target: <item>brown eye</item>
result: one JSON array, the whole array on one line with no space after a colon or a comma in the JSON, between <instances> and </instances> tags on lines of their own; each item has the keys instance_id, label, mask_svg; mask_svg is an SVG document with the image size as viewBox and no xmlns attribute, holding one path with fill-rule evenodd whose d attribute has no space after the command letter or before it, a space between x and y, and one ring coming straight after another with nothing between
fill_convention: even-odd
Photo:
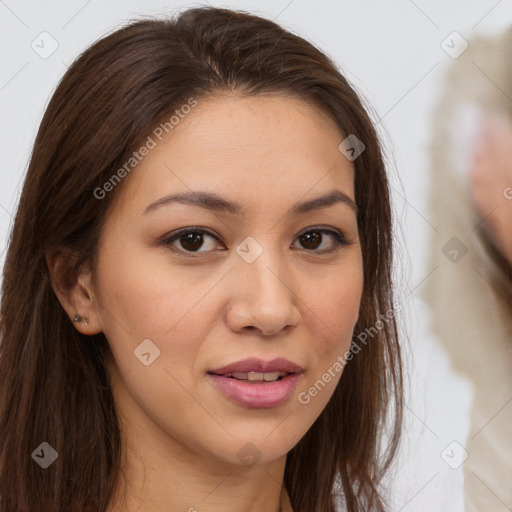
<instances>
[{"instance_id":1,"label":"brown eye","mask_svg":"<svg viewBox=\"0 0 512 512\"><path fill-rule=\"evenodd\" d=\"M346 246L350 244L341 233L332 230L324 229L311 229L298 236L298 240L304 248L314 252L322 253L326 253L334 251L340 248L340 246ZM326 235L333 240L330 247L324 248L320 250L316 250L323 244Z\"/></svg>"},{"instance_id":2,"label":"brown eye","mask_svg":"<svg viewBox=\"0 0 512 512\"><path fill-rule=\"evenodd\" d=\"M178 239L182 247L189 251L197 251L202 246L203 242L203 234L198 232L193 232L183 235Z\"/></svg>"},{"instance_id":3,"label":"brown eye","mask_svg":"<svg viewBox=\"0 0 512 512\"><path fill-rule=\"evenodd\" d=\"M213 241L218 241L218 238L204 229L194 228L186 228L188 229L183 229L176 232L162 241L162 244L181 252L186 253L199 253L208 252L217 245ZM209 239L213 240L209 244L204 242ZM200 250L205 244L206 246L206 250Z\"/></svg>"},{"instance_id":4,"label":"brown eye","mask_svg":"<svg viewBox=\"0 0 512 512\"><path fill-rule=\"evenodd\" d=\"M316 249L321 244L322 240L322 235L317 231L311 231L300 236L299 239L301 243L305 248L310 249Z\"/></svg>"}]
</instances>

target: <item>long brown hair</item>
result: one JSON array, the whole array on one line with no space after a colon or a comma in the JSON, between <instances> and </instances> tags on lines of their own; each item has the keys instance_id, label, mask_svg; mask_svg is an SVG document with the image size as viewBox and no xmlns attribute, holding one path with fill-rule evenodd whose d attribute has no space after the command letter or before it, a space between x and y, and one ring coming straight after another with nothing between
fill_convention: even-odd
<instances>
[{"instance_id":1,"label":"long brown hair","mask_svg":"<svg viewBox=\"0 0 512 512\"><path fill-rule=\"evenodd\" d=\"M248 95L273 92L291 94L313 103L332 116L344 137L354 133L367 147L355 161L355 195L364 269L364 290L354 339L372 328L371 339L346 365L333 396L305 436L288 454L284 479L295 512L333 512L333 490L338 477L348 512L385 509L379 484L397 449L402 419L402 370L391 278L392 258L392 235L389 191L381 144L361 99L329 58L305 40L283 29L274 22L243 12L217 8L193 8L171 19L146 19L133 21L90 46L68 69L51 98L38 132L12 230L4 269L0 318L0 512L106 510L120 467L120 433L106 365L109 346L105 335L83 336L73 326L52 289L45 253L56 246L69 253L69 279L75 278L81 266L94 264L104 216L118 188L99 201L93 192L109 180L154 128L191 97L198 99L226 92ZM59 456L47 471L33 462L31 454L44 441L55 449ZM381 434L391 424L384 443Z\"/></svg>"}]
</instances>

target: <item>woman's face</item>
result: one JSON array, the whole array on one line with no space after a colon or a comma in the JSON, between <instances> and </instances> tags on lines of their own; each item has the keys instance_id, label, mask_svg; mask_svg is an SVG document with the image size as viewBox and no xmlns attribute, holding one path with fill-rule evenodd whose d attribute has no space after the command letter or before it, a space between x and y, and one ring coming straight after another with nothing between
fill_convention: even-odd
<instances>
[{"instance_id":1,"label":"woman's face","mask_svg":"<svg viewBox=\"0 0 512 512\"><path fill-rule=\"evenodd\" d=\"M115 401L126 431L139 431L146 449L165 450L238 465L273 460L286 454L308 430L328 402L341 375L341 359L350 346L353 330L358 317L363 283L362 258L354 202L354 166L337 148L344 138L330 118L303 100L277 95L260 95L243 99L235 96L201 100L171 131L148 152L117 191L102 234L94 280L98 319L114 354L110 365ZM184 193L182 202L164 198ZM336 242L339 233L349 245ZM334 193L332 201L317 201ZM188 232L172 237L185 227Z\"/></svg>"}]
</instances>

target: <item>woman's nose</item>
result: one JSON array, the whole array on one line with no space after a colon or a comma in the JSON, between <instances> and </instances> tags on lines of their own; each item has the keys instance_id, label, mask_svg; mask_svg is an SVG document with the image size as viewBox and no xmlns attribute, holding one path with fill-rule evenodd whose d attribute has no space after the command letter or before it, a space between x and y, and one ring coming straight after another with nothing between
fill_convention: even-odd
<instances>
[{"instance_id":1,"label":"woman's nose","mask_svg":"<svg viewBox=\"0 0 512 512\"><path fill-rule=\"evenodd\" d=\"M292 273L282 254L277 250L265 250L261 245L251 241L245 248L242 243L237 249L237 254L240 249L246 248L250 258L241 257L232 272L232 277L235 281L233 294L227 316L227 320L231 329L237 331L244 329L257 329L262 335L267 336L275 335L282 330L298 324L300 316L297 303L300 299L292 281Z\"/></svg>"}]
</instances>

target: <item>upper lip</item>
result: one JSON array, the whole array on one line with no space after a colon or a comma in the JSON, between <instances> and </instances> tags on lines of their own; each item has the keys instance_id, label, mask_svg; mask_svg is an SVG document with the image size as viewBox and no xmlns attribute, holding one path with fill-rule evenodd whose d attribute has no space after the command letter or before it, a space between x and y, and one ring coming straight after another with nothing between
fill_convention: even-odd
<instances>
[{"instance_id":1,"label":"upper lip","mask_svg":"<svg viewBox=\"0 0 512 512\"><path fill-rule=\"evenodd\" d=\"M284 358L277 358L270 361L265 361L258 358L249 358L235 362L221 368L210 370L209 373L220 375L224 375L236 372L244 373L253 372L267 373L276 372L299 373L303 371L301 366Z\"/></svg>"}]
</instances>

